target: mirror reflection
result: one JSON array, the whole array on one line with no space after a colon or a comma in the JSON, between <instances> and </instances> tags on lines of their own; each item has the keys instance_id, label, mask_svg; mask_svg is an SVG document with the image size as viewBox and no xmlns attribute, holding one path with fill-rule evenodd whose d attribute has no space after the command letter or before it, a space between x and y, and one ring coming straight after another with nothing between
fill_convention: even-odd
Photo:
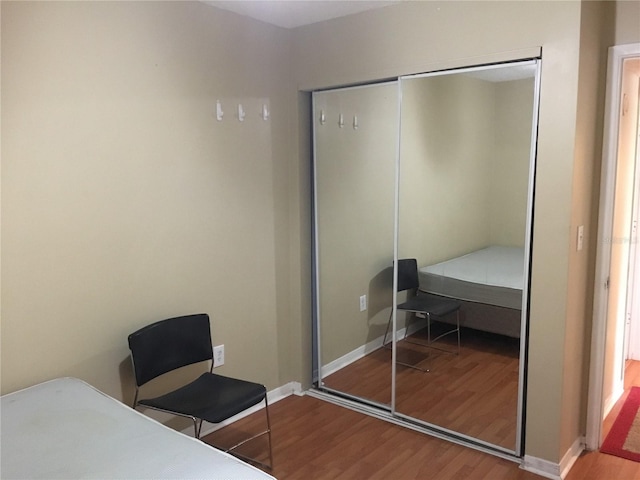
<instances>
[{"instance_id":1,"label":"mirror reflection","mask_svg":"<svg viewBox=\"0 0 640 480\"><path fill-rule=\"evenodd\" d=\"M398 363L396 390L396 411L417 419L512 450L516 444L521 320L525 269L525 251L528 215L528 195L535 73L533 68L510 67L474 72L413 78L402 81L402 145L400 185L399 258L417 258L419 287L406 295L432 295L431 333L425 326L427 319L419 313L398 312L399 325L407 325L409 336L398 343ZM421 347L438 335L457 326L458 314L460 327L460 352L457 347L457 333L443 337L437 344L443 350ZM443 301L456 299L459 308L442 309ZM430 370L426 375L412 366ZM407 297L399 297L399 304Z\"/></svg>"},{"instance_id":2,"label":"mirror reflection","mask_svg":"<svg viewBox=\"0 0 640 480\"><path fill-rule=\"evenodd\" d=\"M406 78L385 84L314 93L314 150L315 212L319 387L389 409L392 414L511 451L518 449L521 330L526 295L530 209L530 180L536 64L529 63ZM393 346L394 251L397 245L397 311Z\"/></svg>"},{"instance_id":3,"label":"mirror reflection","mask_svg":"<svg viewBox=\"0 0 640 480\"><path fill-rule=\"evenodd\" d=\"M315 189L317 272L317 305L320 322L320 359L322 386L388 406L391 398L391 365L389 352L370 357L364 362L358 360L379 349L392 302L392 274L388 266L392 264L394 248L395 184L395 162L398 140L398 121L397 81L384 84L314 93Z\"/></svg>"}]
</instances>

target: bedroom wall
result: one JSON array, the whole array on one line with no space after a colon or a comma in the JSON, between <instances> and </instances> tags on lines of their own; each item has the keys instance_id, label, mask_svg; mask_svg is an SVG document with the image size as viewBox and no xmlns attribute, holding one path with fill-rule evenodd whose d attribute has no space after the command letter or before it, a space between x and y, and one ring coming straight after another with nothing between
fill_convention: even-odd
<instances>
[{"instance_id":1,"label":"bedroom wall","mask_svg":"<svg viewBox=\"0 0 640 480\"><path fill-rule=\"evenodd\" d=\"M387 324L392 296L390 268L393 260L395 187L395 163L397 140L397 84L393 84L318 93L315 97L316 115L314 119L316 153L316 182L318 205L319 298L322 364L325 365L383 335ZM367 295L367 309L360 312L359 297ZM319 123L319 110L324 112L326 120L324 124ZM338 124L339 113L343 113L344 123L342 129ZM353 115L358 115L358 129L353 128Z\"/></svg>"},{"instance_id":2,"label":"bedroom wall","mask_svg":"<svg viewBox=\"0 0 640 480\"><path fill-rule=\"evenodd\" d=\"M481 80L455 75L402 80L402 110L401 133L399 234L399 257L417 257L420 267L453 258L487 246L490 238L490 224L489 215L492 150L494 137L495 99L493 84Z\"/></svg>"},{"instance_id":3,"label":"bedroom wall","mask_svg":"<svg viewBox=\"0 0 640 480\"><path fill-rule=\"evenodd\" d=\"M493 148L491 156L491 184L489 190L489 200L490 244L509 246L524 246L524 233L526 229L527 196L529 175L533 106L534 86L533 78L514 81L494 83L495 97L495 124Z\"/></svg>"},{"instance_id":4,"label":"bedroom wall","mask_svg":"<svg viewBox=\"0 0 640 480\"><path fill-rule=\"evenodd\" d=\"M621 45L640 42L640 28L638 28L640 21L640 2L632 0L620 0L615 2L615 28L614 39L612 45Z\"/></svg>"},{"instance_id":5,"label":"bedroom wall","mask_svg":"<svg viewBox=\"0 0 640 480\"><path fill-rule=\"evenodd\" d=\"M567 297L567 315L564 327L567 340L564 355L564 359L561 437L561 448L566 451L585 433L586 420L593 306L598 204L602 151L604 103L607 61L607 50L614 40L614 10L609 2L583 2L580 19L581 25L580 40L578 96L573 176L571 186L572 209L568 243L569 269L569 287ZM577 250L577 228L584 224L585 234L583 250Z\"/></svg>"},{"instance_id":6,"label":"bedroom wall","mask_svg":"<svg viewBox=\"0 0 640 480\"><path fill-rule=\"evenodd\" d=\"M565 364L564 352L573 337L566 337L569 271L577 266L569 264L569 252L571 213L576 207L570 192L573 178L577 104L578 64L581 2L408 2L357 15L305 27L295 31L294 44L296 82L301 89L332 86L454 66L527 56L539 46L543 51L541 105L539 126L536 213L534 240L529 366L528 373L526 455L558 463L566 451L565 441L561 445L560 430L563 422L575 423L580 416L579 401L573 396L563 398L566 377L583 375L582 366L575 363ZM572 302L586 302L586 292L582 291L572 297ZM576 406L576 410L568 413L562 410L565 401Z\"/></svg>"},{"instance_id":7,"label":"bedroom wall","mask_svg":"<svg viewBox=\"0 0 640 480\"><path fill-rule=\"evenodd\" d=\"M274 389L300 374L291 366L291 353L300 350L299 326L291 323L291 315L303 302L291 302L295 258L287 244L292 240L289 182L297 177L288 174L291 152L289 119L296 97L287 75L289 39L287 31L194 2L2 2L2 393L57 376L78 376L112 395L130 402L132 386L126 336L151 321L187 313L204 312L211 314L214 343L226 345L226 365L217 371L259 381ZM242 102L248 115L242 124L233 116L237 102ZM257 116L264 102L270 106L271 118L267 123ZM223 101L224 121L215 121L216 99Z\"/></svg>"},{"instance_id":8,"label":"bedroom wall","mask_svg":"<svg viewBox=\"0 0 640 480\"><path fill-rule=\"evenodd\" d=\"M523 246L526 221L533 91L533 79L504 82L492 82L455 75L408 79L402 81L402 121L400 211L400 256L417 256L421 266L450 259L490 245Z\"/></svg>"}]
</instances>

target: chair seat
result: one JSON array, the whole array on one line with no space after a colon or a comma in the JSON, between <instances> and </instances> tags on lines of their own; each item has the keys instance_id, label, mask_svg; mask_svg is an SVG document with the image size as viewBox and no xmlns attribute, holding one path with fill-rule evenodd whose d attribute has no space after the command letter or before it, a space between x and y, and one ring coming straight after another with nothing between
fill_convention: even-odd
<instances>
[{"instance_id":1,"label":"chair seat","mask_svg":"<svg viewBox=\"0 0 640 480\"><path fill-rule=\"evenodd\" d=\"M219 423L261 402L266 396L266 389L263 385L243 380L226 377L211 373L204 373L196 380L178 389L164 395L149 399L141 400L137 403L153 408L173 412L202 419L211 423Z\"/></svg>"},{"instance_id":2,"label":"chair seat","mask_svg":"<svg viewBox=\"0 0 640 480\"><path fill-rule=\"evenodd\" d=\"M397 310L402 310L416 312L421 312L440 317L453 313L461 307L461 303L455 300L424 293L419 293L405 302L397 306Z\"/></svg>"}]
</instances>

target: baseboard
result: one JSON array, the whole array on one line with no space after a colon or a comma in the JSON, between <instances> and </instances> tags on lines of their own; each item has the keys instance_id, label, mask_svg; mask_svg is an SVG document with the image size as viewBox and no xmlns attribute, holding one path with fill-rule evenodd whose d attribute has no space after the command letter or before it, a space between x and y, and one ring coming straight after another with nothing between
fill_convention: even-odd
<instances>
[{"instance_id":1,"label":"baseboard","mask_svg":"<svg viewBox=\"0 0 640 480\"><path fill-rule=\"evenodd\" d=\"M577 460L585 448L585 444L586 442L585 437L578 437L574 442L570 448L563 457L560 462L560 472L561 478L565 478L574 464Z\"/></svg>"},{"instance_id":2,"label":"baseboard","mask_svg":"<svg viewBox=\"0 0 640 480\"><path fill-rule=\"evenodd\" d=\"M554 480L562 480L560 473L560 465L546 460L531 456L525 454L521 468L532 473Z\"/></svg>"},{"instance_id":3,"label":"baseboard","mask_svg":"<svg viewBox=\"0 0 640 480\"><path fill-rule=\"evenodd\" d=\"M574 442L559 463L552 462L525 454L521 467L522 469L553 480L563 480L584 449L585 437L579 437Z\"/></svg>"},{"instance_id":4,"label":"baseboard","mask_svg":"<svg viewBox=\"0 0 640 480\"><path fill-rule=\"evenodd\" d=\"M603 403L603 413L602 417L601 422L606 418L613 408L624 392L624 388L620 385L616 385L615 389L607 399Z\"/></svg>"},{"instance_id":5,"label":"baseboard","mask_svg":"<svg viewBox=\"0 0 640 480\"><path fill-rule=\"evenodd\" d=\"M267 393L267 398L269 406L293 394L298 395L302 395L303 393L301 383L297 382L290 382L282 386L268 392ZM233 423L264 408L264 404L261 403L244 411L237 415L217 424L204 423L201 432L201 437L209 434L217 430ZM183 433L189 436L193 436L193 427L191 426L182 430Z\"/></svg>"},{"instance_id":6,"label":"baseboard","mask_svg":"<svg viewBox=\"0 0 640 480\"><path fill-rule=\"evenodd\" d=\"M322 367L321 373L323 378L332 374L360 359L383 346L384 335L383 335L353 350ZM404 328L397 331L396 338L403 338L406 331L408 335L412 335L425 326L418 325L422 322L411 322L408 331Z\"/></svg>"}]
</instances>

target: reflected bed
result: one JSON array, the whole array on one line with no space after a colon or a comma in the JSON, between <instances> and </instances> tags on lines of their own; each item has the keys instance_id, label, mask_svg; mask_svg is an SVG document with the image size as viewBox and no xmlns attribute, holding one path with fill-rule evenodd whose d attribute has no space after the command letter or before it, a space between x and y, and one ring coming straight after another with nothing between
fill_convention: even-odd
<instances>
[{"instance_id":1,"label":"reflected bed","mask_svg":"<svg viewBox=\"0 0 640 480\"><path fill-rule=\"evenodd\" d=\"M464 316L460 325L519 338L524 278L524 249L519 247L490 246L471 253L419 269L421 290L432 294L459 299L465 301Z\"/></svg>"}]
</instances>

